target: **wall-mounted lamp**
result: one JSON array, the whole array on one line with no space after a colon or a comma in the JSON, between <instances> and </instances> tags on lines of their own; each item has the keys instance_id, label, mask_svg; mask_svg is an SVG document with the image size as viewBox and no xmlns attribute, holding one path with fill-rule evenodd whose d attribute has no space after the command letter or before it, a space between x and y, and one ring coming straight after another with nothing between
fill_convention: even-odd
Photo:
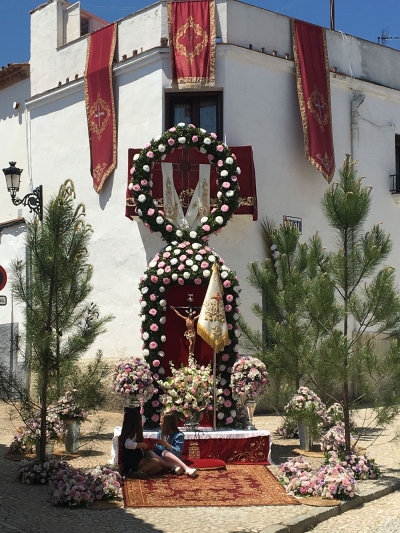
<instances>
[{"instance_id":1,"label":"wall-mounted lamp","mask_svg":"<svg viewBox=\"0 0 400 533\"><path fill-rule=\"evenodd\" d=\"M32 192L27 194L24 198L20 199L16 197L17 192L19 191L21 175L23 170L16 167L16 162L10 162L10 167L3 169L5 175L7 188L11 196L11 199L14 205L19 205L28 206L30 211L38 215L40 221L42 220L43 210L43 204L42 187L41 185L35 188Z\"/></svg>"}]
</instances>

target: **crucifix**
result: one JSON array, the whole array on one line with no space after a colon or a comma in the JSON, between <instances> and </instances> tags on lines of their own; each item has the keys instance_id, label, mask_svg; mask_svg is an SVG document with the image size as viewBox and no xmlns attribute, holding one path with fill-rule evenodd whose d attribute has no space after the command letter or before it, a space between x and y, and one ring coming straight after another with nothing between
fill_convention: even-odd
<instances>
[{"instance_id":1,"label":"crucifix","mask_svg":"<svg viewBox=\"0 0 400 533\"><path fill-rule=\"evenodd\" d=\"M318 108L317 109L317 113L319 114L321 121L323 118L323 111L325 108L325 106L321 99L319 95L318 94L315 100L314 107Z\"/></svg>"},{"instance_id":2,"label":"crucifix","mask_svg":"<svg viewBox=\"0 0 400 533\"><path fill-rule=\"evenodd\" d=\"M189 340L189 356L194 357L194 351L195 347L196 335L195 322L199 319L199 314L196 315L195 309L199 309L202 307L197 307L193 306L193 294L189 294L187 299L188 305L186 306L177 306L175 307L171 305L169 307L174 311L176 315L185 320L186 330L184 334L185 338ZM177 309L185 309L186 316L182 315Z\"/></svg>"},{"instance_id":3,"label":"crucifix","mask_svg":"<svg viewBox=\"0 0 400 533\"><path fill-rule=\"evenodd\" d=\"M104 114L105 116L105 112L101 110L100 104L98 102L97 107L97 113L94 114L94 117L97 118L98 118L98 126L100 129L101 125L101 118Z\"/></svg>"}]
</instances>

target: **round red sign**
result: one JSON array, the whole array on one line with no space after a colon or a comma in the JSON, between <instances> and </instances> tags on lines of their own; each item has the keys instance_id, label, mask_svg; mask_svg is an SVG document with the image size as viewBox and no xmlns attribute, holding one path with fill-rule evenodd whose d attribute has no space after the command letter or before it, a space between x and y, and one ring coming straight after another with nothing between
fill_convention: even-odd
<instances>
[{"instance_id":1,"label":"round red sign","mask_svg":"<svg viewBox=\"0 0 400 533\"><path fill-rule=\"evenodd\" d=\"M7 282L7 275L5 270L0 264L0 290L2 290L5 286Z\"/></svg>"}]
</instances>

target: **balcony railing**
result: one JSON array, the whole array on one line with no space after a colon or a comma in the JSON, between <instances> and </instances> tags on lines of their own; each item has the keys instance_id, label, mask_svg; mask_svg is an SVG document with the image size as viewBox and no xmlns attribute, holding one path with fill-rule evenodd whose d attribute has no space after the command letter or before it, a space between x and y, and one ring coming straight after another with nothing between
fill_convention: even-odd
<instances>
[{"instance_id":1,"label":"balcony railing","mask_svg":"<svg viewBox=\"0 0 400 533\"><path fill-rule=\"evenodd\" d=\"M400 194L400 174L392 174L394 175L390 175L392 185L390 191L393 194Z\"/></svg>"}]
</instances>

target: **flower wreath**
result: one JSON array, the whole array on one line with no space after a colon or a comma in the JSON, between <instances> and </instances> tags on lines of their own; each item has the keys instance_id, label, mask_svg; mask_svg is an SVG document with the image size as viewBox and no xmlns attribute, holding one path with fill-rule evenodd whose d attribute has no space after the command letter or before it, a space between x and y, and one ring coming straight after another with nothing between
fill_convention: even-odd
<instances>
[{"instance_id":1,"label":"flower wreath","mask_svg":"<svg viewBox=\"0 0 400 533\"><path fill-rule=\"evenodd\" d=\"M160 232L163 239L169 242L173 239L192 241L201 239L206 241L208 236L225 226L239 205L239 189L237 176L242 172L236 163L236 158L225 143L218 140L216 133L207 133L203 128L198 128L191 124L187 126L183 123L179 123L145 145L141 152L133 157L133 165L130 171L131 178L128 188L132 193L137 205L137 213L148 228L155 232ZM179 228L165 218L164 211L159 208L158 203L152 196L152 177L151 170L155 161L166 159L166 155L183 146L190 148L197 148L202 154L207 154L210 163L216 165L219 173L218 184L217 202L210 215L202 218L201 223L194 231L189 228Z\"/></svg>"},{"instance_id":2,"label":"flower wreath","mask_svg":"<svg viewBox=\"0 0 400 533\"><path fill-rule=\"evenodd\" d=\"M141 316L142 321L141 336L143 340L143 356L149 363L153 373L153 378L156 382L165 372L162 361L165 354L162 350L162 346L166 339L164 328L166 321L167 297L166 292L172 285L208 285L213 263L217 261L221 274L221 278L224 289L223 297L229 337L229 343L217 356L217 364L219 385L222 389L222 393L218 398L218 410L217 419L220 424L226 426L235 426L236 404L229 386L232 369L237 357L239 329L235 326L238 318L240 301L239 296L240 290L237 276L211 248L204 243L186 241L182 242L173 241L158 253L149 264L146 272L140 279L139 287L141 294L140 301L142 309ZM145 414L148 426L158 426L161 405L158 395L154 395L151 402L145 403Z\"/></svg>"}]
</instances>

